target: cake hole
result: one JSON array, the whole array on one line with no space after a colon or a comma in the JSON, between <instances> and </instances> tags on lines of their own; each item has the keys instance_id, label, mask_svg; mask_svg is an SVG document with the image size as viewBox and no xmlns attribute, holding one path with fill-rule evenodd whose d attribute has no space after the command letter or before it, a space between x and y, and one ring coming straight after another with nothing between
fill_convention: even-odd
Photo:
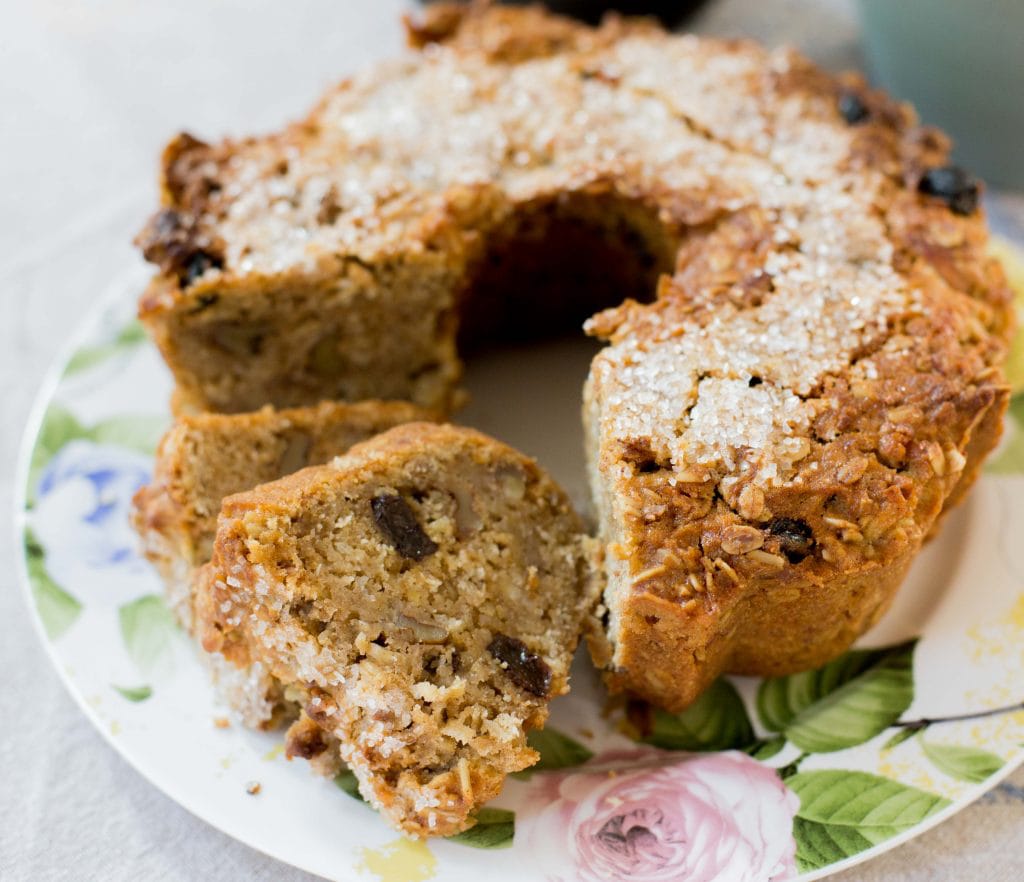
<instances>
[{"instance_id":1,"label":"cake hole","mask_svg":"<svg viewBox=\"0 0 1024 882\"><path fill-rule=\"evenodd\" d=\"M488 345L548 339L579 332L583 322L597 311L620 304L626 297L645 303L653 299L660 274L672 272L679 241L650 208L615 195L566 194L517 212L506 225L490 233L463 293L458 347L461 355L470 356Z\"/></svg>"}]
</instances>

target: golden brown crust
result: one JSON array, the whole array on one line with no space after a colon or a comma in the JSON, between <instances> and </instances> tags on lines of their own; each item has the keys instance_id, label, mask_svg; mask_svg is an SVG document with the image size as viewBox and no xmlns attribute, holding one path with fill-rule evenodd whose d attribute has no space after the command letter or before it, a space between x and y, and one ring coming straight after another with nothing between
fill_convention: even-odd
<instances>
[{"instance_id":1,"label":"golden brown crust","mask_svg":"<svg viewBox=\"0 0 1024 882\"><path fill-rule=\"evenodd\" d=\"M927 239L908 237L898 257L922 294L922 314L899 321L887 336L856 356L874 361L873 376L826 376L812 398L819 406L795 474L780 486L764 486L746 475L726 481L697 471L688 483L670 486L665 477L679 475L638 440L603 452L606 463L626 462L632 475L613 485L625 512L621 538L608 553L622 555L630 584L611 635L615 648L601 647L594 658L607 667L609 686L633 692L672 710L685 706L722 672L775 676L820 665L844 650L885 611L921 543L934 531L942 513L961 498L976 477L982 460L998 441L1008 394L1000 369L1008 333L1005 287L998 267L969 253L983 243L981 224L932 215L930 227L916 215L912 229L927 232ZM650 308L633 307L598 318L602 334L643 334L682 307L699 318L701 306L672 293ZM765 293L759 289L750 301L751 281L741 262L757 252L756 240L730 234L726 224L715 240L743 250L736 260L740 281L711 294L755 309ZM776 526L790 520L812 539L789 558ZM958 255L938 251L932 237L950 237L949 228L961 232ZM675 280L682 289L696 266L715 258L713 252L688 264ZM957 291L949 284L979 270L985 274Z\"/></svg>"},{"instance_id":2,"label":"golden brown crust","mask_svg":"<svg viewBox=\"0 0 1024 882\"><path fill-rule=\"evenodd\" d=\"M920 314L904 317L853 358L874 363L871 375L826 375L812 394L818 414L805 437L796 472L779 485L758 483L752 475L727 476L697 469L682 485L675 482L680 473L637 439L599 452L606 472L595 480L612 482L623 514L621 535L608 552L622 557L629 586L619 601L611 648L599 646L595 658L606 667L612 689L627 689L671 710L684 707L722 672L775 676L819 665L843 651L885 611L921 543L936 529L940 515L964 495L998 439L1009 394L1000 373L1010 321L1000 269L978 255L984 240L982 225L914 206L908 213L910 230L895 257L920 294ZM681 309L700 323L703 304L684 299L689 276L716 257L713 251L688 263L653 307L627 307L598 317L598 330L613 336L643 335L675 320ZM733 263L740 281L694 294L719 303L725 298L752 310L772 295L751 284L759 279L742 268L744 259L757 262L757 237L730 234L728 223L713 236L714 242L743 250ZM796 533L796 548L786 549L786 524ZM630 476L615 479L616 463L626 463ZM935 244L939 238L957 242L955 250ZM758 228L749 221L738 223L744 232Z\"/></svg>"},{"instance_id":3,"label":"golden brown crust","mask_svg":"<svg viewBox=\"0 0 1024 882\"><path fill-rule=\"evenodd\" d=\"M843 652L887 611L915 555L944 512L961 499L977 476L983 459L998 442L1008 395L1003 389L969 405L957 423L971 423L961 444L940 455L929 439L917 438L917 448L929 461L908 469L911 473L932 472L918 488L908 479L857 498L847 485L835 480L789 500L769 495L767 505L781 517L799 516L816 537L827 536L819 553L828 556L806 568L789 565L777 539L757 521L747 521L727 509L699 521L699 542L707 556L699 560L706 574L681 604L676 596L665 598L647 586L637 586L624 607L617 636L620 648L614 664L597 649L596 660L609 668L605 680L613 691L628 690L672 711L684 708L723 672L771 678L818 667ZM645 538L645 549L692 547L693 541L684 536L658 537ZM735 538L757 535L757 550L776 557L747 562ZM835 512L861 512L848 520ZM963 449L966 460L961 463L957 452ZM938 461L943 475L934 474Z\"/></svg>"}]
</instances>

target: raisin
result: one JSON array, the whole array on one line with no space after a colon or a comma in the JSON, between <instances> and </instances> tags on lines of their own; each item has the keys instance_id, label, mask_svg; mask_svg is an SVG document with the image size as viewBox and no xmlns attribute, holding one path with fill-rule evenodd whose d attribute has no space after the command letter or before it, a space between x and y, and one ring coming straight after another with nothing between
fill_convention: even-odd
<instances>
[{"instance_id":1,"label":"raisin","mask_svg":"<svg viewBox=\"0 0 1024 882\"><path fill-rule=\"evenodd\" d=\"M752 388L760 385L763 383L763 379L758 376L751 376L748 382L748 386Z\"/></svg>"},{"instance_id":2,"label":"raisin","mask_svg":"<svg viewBox=\"0 0 1024 882\"><path fill-rule=\"evenodd\" d=\"M919 192L942 199L955 214L967 216L976 211L979 199L979 189L977 180L970 174L957 166L951 165L929 169L921 178L918 185Z\"/></svg>"},{"instance_id":3,"label":"raisin","mask_svg":"<svg viewBox=\"0 0 1024 882\"><path fill-rule=\"evenodd\" d=\"M780 541L780 549L791 563L800 563L810 552L815 543L812 529L805 521L786 517L776 517L769 523L768 528L770 535L777 537Z\"/></svg>"},{"instance_id":4,"label":"raisin","mask_svg":"<svg viewBox=\"0 0 1024 882\"><path fill-rule=\"evenodd\" d=\"M224 261L216 242L200 231L197 220L194 216L172 209L163 209L154 216L136 239L136 243L142 249L145 259L158 265L163 273L175 276L181 286L186 287L210 269L223 269Z\"/></svg>"},{"instance_id":5,"label":"raisin","mask_svg":"<svg viewBox=\"0 0 1024 882\"><path fill-rule=\"evenodd\" d=\"M399 554L407 558L418 561L438 551L438 545L426 534L416 518L415 514L403 497L390 494L376 496L370 501L374 522L378 529Z\"/></svg>"},{"instance_id":6,"label":"raisin","mask_svg":"<svg viewBox=\"0 0 1024 882\"><path fill-rule=\"evenodd\" d=\"M863 121L869 117L870 112L867 106L859 95L851 91L845 91L840 94L837 106L839 112L848 124L854 125Z\"/></svg>"},{"instance_id":7,"label":"raisin","mask_svg":"<svg viewBox=\"0 0 1024 882\"><path fill-rule=\"evenodd\" d=\"M193 254L185 267L181 279L183 285L187 287L202 276L208 269L219 269L223 267L223 261L218 257L201 250Z\"/></svg>"},{"instance_id":8,"label":"raisin","mask_svg":"<svg viewBox=\"0 0 1024 882\"><path fill-rule=\"evenodd\" d=\"M515 685L532 694L542 698L547 696L551 685L552 675L550 667L537 655L529 650L526 645L517 639L499 633L493 638L488 646L488 652L503 665L506 672Z\"/></svg>"}]
</instances>

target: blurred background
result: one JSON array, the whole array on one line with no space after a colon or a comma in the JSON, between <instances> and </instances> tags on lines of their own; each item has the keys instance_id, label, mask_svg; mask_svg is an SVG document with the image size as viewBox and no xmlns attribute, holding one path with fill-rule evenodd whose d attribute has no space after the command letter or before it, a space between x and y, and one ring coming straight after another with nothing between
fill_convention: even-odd
<instances>
[{"instance_id":1,"label":"blurred background","mask_svg":"<svg viewBox=\"0 0 1024 882\"><path fill-rule=\"evenodd\" d=\"M8 0L0 5L0 194L0 308L0 505L9 511L15 456L25 418L47 367L91 306L114 288L135 285L142 268L130 241L156 201L156 160L165 141L182 127L208 139L270 130L304 113L327 84L373 61L402 51L401 15L422 8L411 0ZM197 821L130 770L81 716L49 668L9 567L0 578L0 669L14 673L0 690L0 769L0 879L301 880L312 878L277 864ZM651 3L623 0L620 9L654 12L673 25L707 34L754 37L770 45L794 44L828 69L864 68L897 95L917 102L925 119L947 128L958 141L957 159L992 184L986 202L995 227L1024 242L1024 140L1024 0L716 0ZM896 880L1014 878L1024 814L1024 781L1018 774L1015 799L1002 790L939 829L841 879ZM561 5L592 19L606 3L566 0ZM12 559L11 530L0 524L0 559Z\"/></svg>"}]
</instances>

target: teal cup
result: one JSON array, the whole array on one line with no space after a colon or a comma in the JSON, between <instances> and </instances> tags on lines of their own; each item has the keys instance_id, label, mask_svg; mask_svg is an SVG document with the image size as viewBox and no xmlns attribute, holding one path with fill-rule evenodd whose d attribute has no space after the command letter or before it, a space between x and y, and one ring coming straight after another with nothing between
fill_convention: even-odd
<instances>
[{"instance_id":1,"label":"teal cup","mask_svg":"<svg viewBox=\"0 0 1024 882\"><path fill-rule=\"evenodd\" d=\"M955 160L994 186L1024 190L1024 0L858 0L869 71L874 82L898 98L912 102L924 122L938 126L953 138Z\"/></svg>"}]
</instances>

